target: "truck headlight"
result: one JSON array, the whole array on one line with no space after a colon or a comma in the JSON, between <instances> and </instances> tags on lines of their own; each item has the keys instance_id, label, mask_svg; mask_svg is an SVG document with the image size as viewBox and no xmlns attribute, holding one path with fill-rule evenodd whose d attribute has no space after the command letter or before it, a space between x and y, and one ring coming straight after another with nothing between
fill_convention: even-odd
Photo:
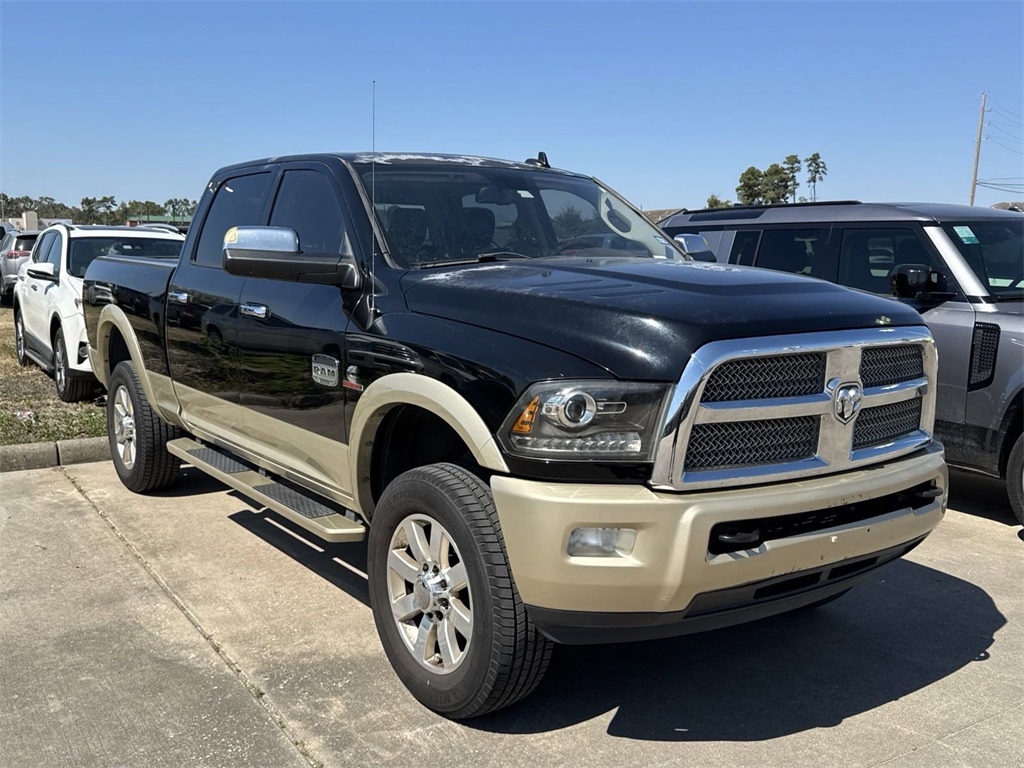
<instances>
[{"instance_id":1,"label":"truck headlight","mask_svg":"<svg viewBox=\"0 0 1024 768\"><path fill-rule=\"evenodd\" d=\"M651 459L669 386L660 384L581 380L540 382L529 387L516 404L499 430L499 440L508 452L522 457L574 461L618 460L643 462Z\"/></svg>"}]
</instances>

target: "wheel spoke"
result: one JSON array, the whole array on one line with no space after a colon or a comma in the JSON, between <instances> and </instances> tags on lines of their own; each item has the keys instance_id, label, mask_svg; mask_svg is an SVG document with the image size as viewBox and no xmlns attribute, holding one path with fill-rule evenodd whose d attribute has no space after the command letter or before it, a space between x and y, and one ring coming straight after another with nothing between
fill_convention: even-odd
<instances>
[{"instance_id":1,"label":"wheel spoke","mask_svg":"<svg viewBox=\"0 0 1024 768\"><path fill-rule=\"evenodd\" d=\"M406 520L403 525L407 540L413 557L420 563L430 562L429 546L422 525L412 520Z\"/></svg>"},{"instance_id":2,"label":"wheel spoke","mask_svg":"<svg viewBox=\"0 0 1024 768\"><path fill-rule=\"evenodd\" d=\"M131 467L133 463L133 440L125 440L122 451L122 455L121 458L126 467Z\"/></svg>"},{"instance_id":3,"label":"wheel spoke","mask_svg":"<svg viewBox=\"0 0 1024 768\"><path fill-rule=\"evenodd\" d=\"M450 601L450 610L447 619L448 623L453 624L454 628L468 640L471 636L472 622L471 614L469 608L460 600L453 597Z\"/></svg>"},{"instance_id":4,"label":"wheel spoke","mask_svg":"<svg viewBox=\"0 0 1024 768\"><path fill-rule=\"evenodd\" d=\"M446 667L452 667L456 663L459 650L453 622L446 618L439 622L437 630L437 642L440 654L443 662Z\"/></svg>"},{"instance_id":5,"label":"wheel spoke","mask_svg":"<svg viewBox=\"0 0 1024 768\"><path fill-rule=\"evenodd\" d=\"M127 414L123 406L119 402L115 402L114 405L115 414L118 420L123 419Z\"/></svg>"},{"instance_id":6,"label":"wheel spoke","mask_svg":"<svg viewBox=\"0 0 1024 768\"><path fill-rule=\"evenodd\" d=\"M404 581L413 583L419 575L422 572L415 562L403 551L392 550L389 554L388 561L389 569L400 576Z\"/></svg>"},{"instance_id":7,"label":"wheel spoke","mask_svg":"<svg viewBox=\"0 0 1024 768\"><path fill-rule=\"evenodd\" d=\"M442 564L442 550L447 550L447 538L443 528L439 525L435 524L431 526L429 546L431 558L434 563L438 564Z\"/></svg>"},{"instance_id":8,"label":"wheel spoke","mask_svg":"<svg viewBox=\"0 0 1024 768\"><path fill-rule=\"evenodd\" d=\"M463 562L460 562L450 568L445 573L445 577L448 583L448 590L453 593L465 588L468 584L467 571Z\"/></svg>"},{"instance_id":9,"label":"wheel spoke","mask_svg":"<svg viewBox=\"0 0 1024 768\"><path fill-rule=\"evenodd\" d=\"M392 611L396 620L404 624L422 612L415 606L414 594L408 594L403 597L392 601Z\"/></svg>"},{"instance_id":10,"label":"wheel spoke","mask_svg":"<svg viewBox=\"0 0 1024 768\"><path fill-rule=\"evenodd\" d=\"M421 661L425 662L432 658L435 652L436 638L436 630L435 623L431 618L424 614L420 621L416 641L414 648L414 657Z\"/></svg>"}]
</instances>

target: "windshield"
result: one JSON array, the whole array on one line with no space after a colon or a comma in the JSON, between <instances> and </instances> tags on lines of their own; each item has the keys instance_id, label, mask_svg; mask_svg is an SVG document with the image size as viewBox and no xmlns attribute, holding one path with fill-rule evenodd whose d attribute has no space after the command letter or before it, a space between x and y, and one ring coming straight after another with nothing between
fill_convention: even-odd
<instances>
[{"instance_id":1,"label":"windshield","mask_svg":"<svg viewBox=\"0 0 1024 768\"><path fill-rule=\"evenodd\" d=\"M1024 216L1016 220L1001 220L975 221L944 224L945 231L964 257L968 264L992 295L1003 298L1024 298Z\"/></svg>"},{"instance_id":2,"label":"windshield","mask_svg":"<svg viewBox=\"0 0 1024 768\"><path fill-rule=\"evenodd\" d=\"M668 238L617 196L591 180L542 170L479 167L457 168L423 165L376 165L372 178L369 163L357 164L368 195L374 197L377 217L385 233L391 256L397 266L408 268L481 259L534 258L567 255L639 257L679 260L686 258Z\"/></svg>"},{"instance_id":3,"label":"windshield","mask_svg":"<svg viewBox=\"0 0 1024 768\"><path fill-rule=\"evenodd\" d=\"M97 257L107 255L122 255L156 257L178 257L183 241L175 239L159 238L148 238L132 236L122 236L118 237L93 237L72 239L68 259L68 272L75 277L84 277L87 268Z\"/></svg>"}]
</instances>

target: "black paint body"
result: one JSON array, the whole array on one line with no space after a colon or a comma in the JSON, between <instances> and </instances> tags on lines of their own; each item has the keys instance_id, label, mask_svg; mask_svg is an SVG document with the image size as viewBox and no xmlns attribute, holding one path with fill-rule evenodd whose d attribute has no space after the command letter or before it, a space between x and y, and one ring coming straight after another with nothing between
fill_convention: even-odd
<instances>
[{"instance_id":1,"label":"black paint body","mask_svg":"<svg viewBox=\"0 0 1024 768\"><path fill-rule=\"evenodd\" d=\"M495 432L525 388L534 381L563 378L610 378L675 383L694 350L711 340L876 327L883 315L891 326L921 325L918 313L887 300L841 288L824 281L742 267L627 257L591 258L576 256L408 270L394 268L382 254L386 244L378 243L375 259L368 191L359 187L349 155L272 159L223 169L215 175L200 203L178 265L120 258L99 258L85 276L86 320L90 343L95 345L98 316L103 304L113 302L127 314L142 347L144 365L182 383L326 437L348 442L348 423L361 392L354 388L328 389L312 381L310 362L315 353L340 359L342 379L348 366L356 366L359 387L394 372L416 372L442 381L461 394ZM352 245L364 272L363 288L349 292L338 287L238 277L190 262L213 194L226 179L256 170L279 174L289 168L319 167L329 177L349 220ZM639 482L650 476L647 466L551 463L507 457L513 473L527 477ZM239 316L239 305L248 302L268 307L268 320ZM187 305L167 302L168 288L190 294ZM369 310L370 264L376 276L375 311Z\"/></svg>"}]
</instances>

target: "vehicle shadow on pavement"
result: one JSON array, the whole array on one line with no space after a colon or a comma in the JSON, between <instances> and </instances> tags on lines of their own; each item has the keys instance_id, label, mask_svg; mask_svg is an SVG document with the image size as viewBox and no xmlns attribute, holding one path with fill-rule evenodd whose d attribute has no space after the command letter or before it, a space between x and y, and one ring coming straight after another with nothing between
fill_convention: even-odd
<instances>
[{"instance_id":1,"label":"vehicle shadow on pavement","mask_svg":"<svg viewBox=\"0 0 1024 768\"><path fill-rule=\"evenodd\" d=\"M180 473L171 485L161 490L149 493L149 495L162 498L178 498L191 497L211 493L222 493L225 489L225 485L211 476L191 466L186 466L181 469Z\"/></svg>"},{"instance_id":2,"label":"vehicle shadow on pavement","mask_svg":"<svg viewBox=\"0 0 1024 768\"><path fill-rule=\"evenodd\" d=\"M1005 483L997 479L978 474L950 469L950 485L949 508L978 517L1016 527L1020 525L1010 507Z\"/></svg>"},{"instance_id":3,"label":"vehicle shadow on pavement","mask_svg":"<svg viewBox=\"0 0 1024 768\"><path fill-rule=\"evenodd\" d=\"M359 601L369 608L368 582L365 575L367 567L367 551L365 542L338 544L329 544L304 531L270 510L260 513L247 509L230 515L229 519Z\"/></svg>"},{"instance_id":4,"label":"vehicle shadow on pavement","mask_svg":"<svg viewBox=\"0 0 1024 768\"><path fill-rule=\"evenodd\" d=\"M902 560L889 565L841 599L829 605L719 631L665 640L611 646L558 647L546 678L530 698L516 707L465 723L468 727L500 733L541 733L566 728L617 709L607 729L610 735L633 739L667 741L761 741L817 728L826 728L926 687L969 664L987 661L995 632L1007 622L986 592L971 584L927 567Z\"/></svg>"}]
</instances>

